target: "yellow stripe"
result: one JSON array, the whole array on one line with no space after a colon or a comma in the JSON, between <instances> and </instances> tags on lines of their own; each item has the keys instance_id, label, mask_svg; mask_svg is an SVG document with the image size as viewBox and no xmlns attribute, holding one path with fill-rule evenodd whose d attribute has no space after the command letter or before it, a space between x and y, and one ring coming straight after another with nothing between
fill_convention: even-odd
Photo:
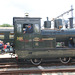
<instances>
[{"instance_id":1,"label":"yellow stripe","mask_svg":"<svg viewBox=\"0 0 75 75\"><path fill-rule=\"evenodd\" d=\"M42 40L53 40L55 38L42 38Z\"/></svg>"}]
</instances>

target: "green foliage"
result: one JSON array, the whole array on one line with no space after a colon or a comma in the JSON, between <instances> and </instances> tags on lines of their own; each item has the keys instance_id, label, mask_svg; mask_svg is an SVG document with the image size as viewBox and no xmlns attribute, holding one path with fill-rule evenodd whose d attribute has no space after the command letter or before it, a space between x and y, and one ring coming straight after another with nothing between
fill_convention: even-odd
<instances>
[{"instance_id":1,"label":"green foliage","mask_svg":"<svg viewBox=\"0 0 75 75\"><path fill-rule=\"evenodd\" d=\"M2 24L4 25L0 25L0 27L14 27L12 25L8 24Z\"/></svg>"}]
</instances>

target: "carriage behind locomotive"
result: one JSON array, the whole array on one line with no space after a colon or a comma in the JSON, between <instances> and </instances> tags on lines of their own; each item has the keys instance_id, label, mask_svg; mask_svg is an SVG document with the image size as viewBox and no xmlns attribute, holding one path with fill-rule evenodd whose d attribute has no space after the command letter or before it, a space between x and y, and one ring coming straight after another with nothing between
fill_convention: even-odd
<instances>
[{"instance_id":1,"label":"carriage behind locomotive","mask_svg":"<svg viewBox=\"0 0 75 75\"><path fill-rule=\"evenodd\" d=\"M10 52L13 52L12 45L13 45L14 37L14 31L13 27L0 27L0 41L1 41L3 42L3 46L7 44L8 42L11 46L9 47L11 47ZM6 50L6 52L9 52L9 50ZM1 50L0 51L2 51L4 48ZM0 43L1 43L2 42L0 42ZM0 53L1 53L2 52L0 52Z\"/></svg>"}]
</instances>

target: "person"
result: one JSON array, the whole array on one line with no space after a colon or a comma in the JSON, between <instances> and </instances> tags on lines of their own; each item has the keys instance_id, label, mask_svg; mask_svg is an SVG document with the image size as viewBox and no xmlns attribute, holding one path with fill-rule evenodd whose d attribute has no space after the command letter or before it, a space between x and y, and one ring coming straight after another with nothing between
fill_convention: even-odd
<instances>
[{"instance_id":1,"label":"person","mask_svg":"<svg viewBox=\"0 0 75 75\"><path fill-rule=\"evenodd\" d=\"M72 36L69 40L69 46L70 48L74 47L74 44Z\"/></svg>"},{"instance_id":2,"label":"person","mask_svg":"<svg viewBox=\"0 0 75 75\"><path fill-rule=\"evenodd\" d=\"M10 43L8 41L7 46L8 50L10 47Z\"/></svg>"},{"instance_id":3,"label":"person","mask_svg":"<svg viewBox=\"0 0 75 75\"><path fill-rule=\"evenodd\" d=\"M0 48L1 54L3 51L3 45L4 47L3 41L0 40Z\"/></svg>"},{"instance_id":4,"label":"person","mask_svg":"<svg viewBox=\"0 0 75 75\"><path fill-rule=\"evenodd\" d=\"M26 33L32 33L33 32L32 27L33 26L29 25L25 28L24 33L28 32Z\"/></svg>"},{"instance_id":5,"label":"person","mask_svg":"<svg viewBox=\"0 0 75 75\"><path fill-rule=\"evenodd\" d=\"M4 50L5 52L10 51L10 43L9 42L4 45Z\"/></svg>"},{"instance_id":6,"label":"person","mask_svg":"<svg viewBox=\"0 0 75 75\"><path fill-rule=\"evenodd\" d=\"M24 33L26 33L27 28L25 28Z\"/></svg>"},{"instance_id":7,"label":"person","mask_svg":"<svg viewBox=\"0 0 75 75\"><path fill-rule=\"evenodd\" d=\"M7 47L7 44L4 45L4 51Z\"/></svg>"}]
</instances>

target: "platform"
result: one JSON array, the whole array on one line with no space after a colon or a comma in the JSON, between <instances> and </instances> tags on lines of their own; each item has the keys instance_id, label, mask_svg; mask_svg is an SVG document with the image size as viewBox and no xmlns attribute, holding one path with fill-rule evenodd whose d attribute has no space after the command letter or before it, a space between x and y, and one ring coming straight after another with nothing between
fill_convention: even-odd
<instances>
[{"instance_id":1,"label":"platform","mask_svg":"<svg viewBox=\"0 0 75 75\"><path fill-rule=\"evenodd\" d=\"M17 54L9 53L1 53L0 55L0 59L7 58L16 58L17 56Z\"/></svg>"}]
</instances>

